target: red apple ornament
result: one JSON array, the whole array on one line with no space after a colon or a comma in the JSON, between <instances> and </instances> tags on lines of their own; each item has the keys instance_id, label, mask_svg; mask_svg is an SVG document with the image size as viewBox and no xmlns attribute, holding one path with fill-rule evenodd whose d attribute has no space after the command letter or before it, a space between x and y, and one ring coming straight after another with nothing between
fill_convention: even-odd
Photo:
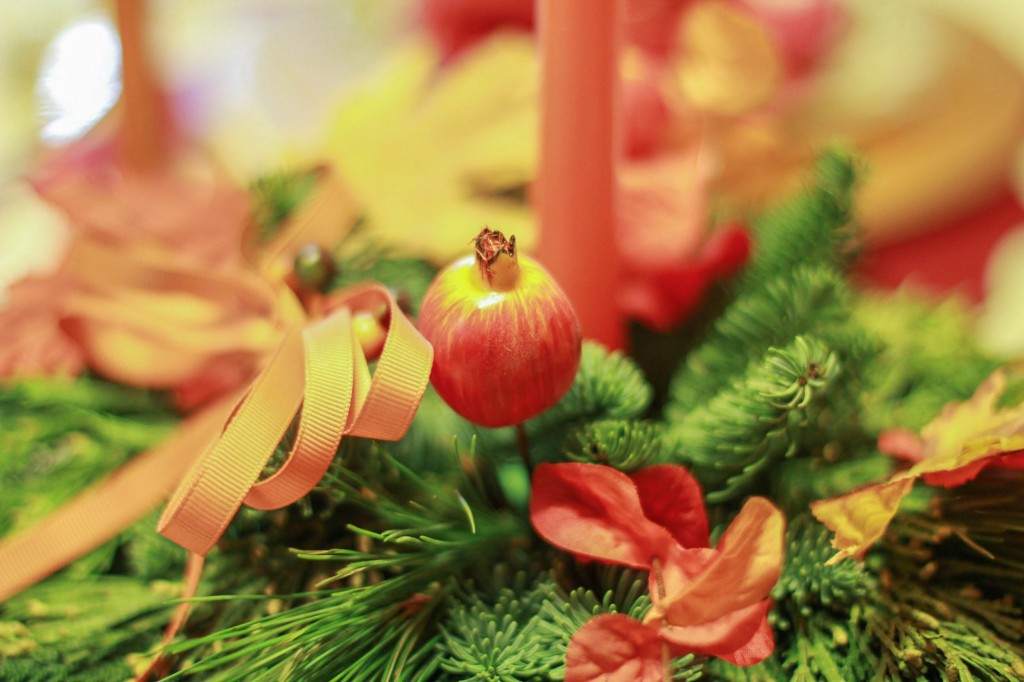
<instances>
[{"instance_id":1,"label":"red apple ornament","mask_svg":"<svg viewBox=\"0 0 1024 682\"><path fill-rule=\"evenodd\" d=\"M581 348L581 328L569 300L549 274L534 260L518 254L514 236L507 240L502 233L484 228L475 239L476 253L453 263L437 276L426 293L420 312L419 330L434 347L435 357L430 380L439 394L459 415L481 426L499 427L519 424L553 406L570 388L579 365Z\"/></svg>"}]
</instances>

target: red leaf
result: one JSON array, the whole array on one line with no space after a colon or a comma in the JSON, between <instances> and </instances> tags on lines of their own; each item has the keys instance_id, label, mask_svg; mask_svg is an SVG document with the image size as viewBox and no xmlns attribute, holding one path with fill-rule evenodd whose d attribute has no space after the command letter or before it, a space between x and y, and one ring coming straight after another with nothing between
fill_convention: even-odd
<instances>
[{"instance_id":1,"label":"red leaf","mask_svg":"<svg viewBox=\"0 0 1024 682\"><path fill-rule=\"evenodd\" d=\"M766 617L761 620L760 626L751 639L744 645L732 653L721 655L722 660L737 666L745 667L757 664L766 659L774 651L775 645L773 630Z\"/></svg>"},{"instance_id":2,"label":"red leaf","mask_svg":"<svg viewBox=\"0 0 1024 682\"><path fill-rule=\"evenodd\" d=\"M695 478L684 468L671 465L657 465L634 473L631 477L637 488L643 512L651 520L668 530L680 545L685 548L709 547L708 522L701 488Z\"/></svg>"},{"instance_id":3,"label":"red leaf","mask_svg":"<svg viewBox=\"0 0 1024 682\"><path fill-rule=\"evenodd\" d=\"M767 622L767 613L772 603L769 598L728 613L716 619L695 625L681 626L665 625L658 631L661 639L671 644L676 655L691 653L715 656L740 665L751 665L770 655L774 647L774 640ZM767 629L769 640L764 639L763 629ZM765 651L766 644L770 646ZM741 663L735 661L750 661Z\"/></svg>"},{"instance_id":4,"label":"red leaf","mask_svg":"<svg viewBox=\"0 0 1024 682\"><path fill-rule=\"evenodd\" d=\"M662 645L656 628L646 626L639 621L621 614L605 614L592 618L578 630L571 640L566 656L566 671L565 682L663 682L667 678L661 652Z\"/></svg>"},{"instance_id":5,"label":"red leaf","mask_svg":"<svg viewBox=\"0 0 1024 682\"><path fill-rule=\"evenodd\" d=\"M733 612L745 609L767 598L781 571L784 546L784 516L767 499L754 497L749 500L724 533L715 550L716 556L691 580L681 590L669 589L663 599L654 594L654 604L645 621L650 622L664 618L669 625L686 626L708 624Z\"/></svg>"},{"instance_id":6,"label":"red leaf","mask_svg":"<svg viewBox=\"0 0 1024 682\"><path fill-rule=\"evenodd\" d=\"M545 540L583 560L595 560L649 570L653 557L674 541L668 532L644 515L635 484L626 474L607 466L581 463L540 464L533 474L530 507L531 520L536 530Z\"/></svg>"}]
</instances>

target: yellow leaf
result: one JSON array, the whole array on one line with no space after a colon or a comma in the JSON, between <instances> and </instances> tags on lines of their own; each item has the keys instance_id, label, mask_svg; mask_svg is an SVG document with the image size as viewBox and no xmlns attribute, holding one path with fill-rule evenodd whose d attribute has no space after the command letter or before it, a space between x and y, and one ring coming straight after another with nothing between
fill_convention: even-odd
<instances>
[{"instance_id":1,"label":"yellow leaf","mask_svg":"<svg viewBox=\"0 0 1024 682\"><path fill-rule=\"evenodd\" d=\"M901 478L896 480L870 486L839 497L812 503L811 508L814 516L836 534L831 546L840 551L827 562L828 566L848 557L859 557L876 541L882 536L904 497L911 491L914 478Z\"/></svg>"},{"instance_id":2,"label":"yellow leaf","mask_svg":"<svg viewBox=\"0 0 1024 682\"><path fill-rule=\"evenodd\" d=\"M346 100L332 120L327 144L329 157L366 212L367 228L385 243L405 252L444 262L465 251L469 239L485 225L516 235L521 248L529 248L535 233L531 214L524 202L502 197L501 191L523 186L533 177L537 155L536 142L538 75L533 42L526 36L499 35L439 71L437 51L425 43L413 43L401 50L382 72Z\"/></svg>"},{"instance_id":3,"label":"yellow leaf","mask_svg":"<svg viewBox=\"0 0 1024 682\"><path fill-rule=\"evenodd\" d=\"M696 3L686 16L681 28L684 53L676 68L678 83L688 102L699 109L728 116L742 114L766 103L778 89L782 74L781 59L777 48L764 27L753 17L742 10L718 1Z\"/></svg>"},{"instance_id":4,"label":"yellow leaf","mask_svg":"<svg viewBox=\"0 0 1024 682\"><path fill-rule=\"evenodd\" d=\"M923 477L926 483L948 487L957 486L972 480L985 467L995 464L1016 468L1024 467L1024 457L1019 456L1024 448L1024 404L1010 409L997 410L997 403L1006 386L1005 374L998 370L981 384L969 400L962 403L951 403L921 431L920 460L909 470L895 474L888 481L872 485L836 498L815 502L810 506L814 516L836 534L832 544L840 552L830 560L830 564L847 557L860 556L882 536L898 509L900 502L910 491L915 480Z\"/></svg>"}]
</instances>

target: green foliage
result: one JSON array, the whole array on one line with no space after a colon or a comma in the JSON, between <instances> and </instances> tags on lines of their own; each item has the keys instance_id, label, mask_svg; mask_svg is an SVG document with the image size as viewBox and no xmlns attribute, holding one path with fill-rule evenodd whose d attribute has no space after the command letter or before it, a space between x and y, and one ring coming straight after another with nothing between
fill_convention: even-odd
<instances>
[{"instance_id":1,"label":"green foliage","mask_svg":"<svg viewBox=\"0 0 1024 682\"><path fill-rule=\"evenodd\" d=\"M441 626L440 667L458 679L484 682L509 682L546 676L557 662L547 655L545 638L538 632L539 614L543 606L555 591L553 583L546 577L530 582L524 572L517 572L507 585L501 585L494 596L471 582L464 590L454 585L455 597ZM497 576L496 582L506 582Z\"/></svg>"},{"instance_id":2,"label":"green foliage","mask_svg":"<svg viewBox=\"0 0 1024 682\"><path fill-rule=\"evenodd\" d=\"M0 389L0 499L0 536L28 526L59 507L89 485L110 473L136 453L157 443L169 434L176 420L163 397L149 392L114 385L94 378L82 377L75 379L26 379L4 384ZM114 559L117 549L127 540L126 536L91 553L72 568L77 574L89 574L105 571Z\"/></svg>"},{"instance_id":3,"label":"green foliage","mask_svg":"<svg viewBox=\"0 0 1024 682\"><path fill-rule=\"evenodd\" d=\"M816 164L814 179L806 191L768 212L754 222L755 256L743 274L738 285L741 291L761 286L791 272L804 263L815 263L841 272L855 254L853 246L854 231L852 224L852 192L856 178L855 162L849 153L838 149L832 149L821 155Z\"/></svg>"},{"instance_id":4,"label":"green foliage","mask_svg":"<svg viewBox=\"0 0 1024 682\"><path fill-rule=\"evenodd\" d=\"M477 485L472 453L456 454L445 476L414 472L371 441L351 442L324 479L325 516L313 512L315 525L342 529L347 516L349 532L335 536L329 549L296 551L307 567L301 584L309 584L309 576L318 575L316 590L274 596L274 607L257 616L175 645L174 652L191 656L182 673L210 680L268 680L273 679L334 680L425 680L437 673L438 615L448 598L453 571L472 574L502 561L527 532L518 516L487 503L488 492ZM266 535L266 551L275 552L298 538L286 528ZM236 590L222 601L241 601ZM221 602L212 598L203 603Z\"/></svg>"},{"instance_id":5,"label":"green foliage","mask_svg":"<svg viewBox=\"0 0 1024 682\"><path fill-rule=\"evenodd\" d=\"M249 186L254 220L258 230L257 235L259 240L265 242L271 239L290 215L308 197L316 183L317 176L315 172L303 171L272 174L258 178Z\"/></svg>"},{"instance_id":6,"label":"green foliage","mask_svg":"<svg viewBox=\"0 0 1024 682\"><path fill-rule=\"evenodd\" d=\"M126 679L131 676L130 661L133 653L147 649L159 634L171 612L165 601L176 594L176 586L149 582L125 576L89 576L82 579L61 577L49 580L5 602L3 614L4 622L0 622L0 679L30 682L111 680Z\"/></svg>"},{"instance_id":7,"label":"green foliage","mask_svg":"<svg viewBox=\"0 0 1024 682\"><path fill-rule=\"evenodd\" d=\"M633 420L642 415L649 406L652 398L651 388L634 362L618 351L610 351L595 342L583 341L580 366L573 383L566 395L552 408L526 423L525 428L533 456L548 460L564 459L568 450L578 454L578 430L597 420ZM488 434L484 437L489 448L511 450L511 441L495 440L495 434Z\"/></svg>"},{"instance_id":8,"label":"green foliage","mask_svg":"<svg viewBox=\"0 0 1024 682\"><path fill-rule=\"evenodd\" d=\"M863 395L865 425L875 431L896 426L917 430L933 419L948 401L968 399L977 387L998 365L997 360L981 355L971 337L972 319L964 304L952 298L938 304L903 290L895 294L862 296L852 311L853 319L884 349L876 361L865 367L862 375L865 388Z\"/></svg>"},{"instance_id":9,"label":"green foliage","mask_svg":"<svg viewBox=\"0 0 1024 682\"><path fill-rule=\"evenodd\" d=\"M777 625L787 630L791 624L786 622L787 618L807 619L823 609L836 611L845 617L854 605L861 603L877 588L876 580L861 563L849 561L830 566L824 564L835 552L831 545L831 533L808 514L803 514L791 519L786 534L786 562L782 573L772 593L777 605Z\"/></svg>"},{"instance_id":10,"label":"green foliage","mask_svg":"<svg viewBox=\"0 0 1024 682\"><path fill-rule=\"evenodd\" d=\"M831 441L822 449L820 457L800 457L787 459L777 463L773 468L771 483L771 498L786 508L797 513L804 511L813 501L842 495L860 487L886 479L892 472L895 465L893 458L879 454L871 444L861 449L856 449L844 459L838 459L842 455L834 451L844 447L850 447L850 443L841 441L834 446Z\"/></svg>"},{"instance_id":11,"label":"green foliage","mask_svg":"<svg viewBox=\"0 0 1024 682\"><path fill-rule=\"evenodd\" d=\"M641 620L651 605L646 592L646 576L629 570L605 569L600 576L606 587L598 592L582 587L574 589L567 594L559 590L543 605L540 614L540 630L545 633L548 641L546 652L550 666L552 679L563 679L565 674L564 658L572 636L593 616L610 613L621 613Z\"/></svg>"},{"instance_id":12,"label":"green foliage","mask_svg":"<svg viewBox=\"0 0 1024 682\"><path fill-rule=\"evenodd\" d=\"M361 235L357 232L334 253L337 265L334 277L327 287L329 291L372 281L388 286L394 293L397 301L404 311L414 316L418 313L420 303L436 273L436 268L425 260L403 257L399 258L389 251Z\"/></svg>"},{"instance_id":13,"label":"green foliage","mask_svg":"<svg viewBox=\"0 0 1024 682\"><path fill-rule=\"evenodd\" d=\"M649 421L653 390L632 359L587 342L573 387L555 407L525 425L533 460L571 460L607 464L628 472L666 460L687 465L703 483L714 519L728 518L746 494L767 494L789 514L785 566L773 594L776 652L763 663L746 669L687 656L672 662L676 680L1007 680L1024 678L1024 629L1019 605L1024 595L1024 514L1016 503L1024 474L986 472L968 487L914 498L893 521L889 535L867 561L824 566L833 553L828 532L805 513L808 503L885 477L893 464L874 445L880 428L920 427L949 400L966 398L995 365L972 346L966 309L914 298L853 293L842 271L855 252L851 210L854 164L844 152L823 154L808 191L756 221L757 250L748 270L718 290L724 311L714 324L694 330L672 384L664 423ZM621 613L641 619L650 607L646 574L569 560L532 534L527 517L529 467L517 454L512 429L476 429L430 392L404 440L391 444L348 438L320 487L298 503L274 512L242 510L212 555L184 638L171 645L178 669L170 679L241 680L539 680L564 678L566 650L577 630L596 614ZM5 603L0 612L0 678L29 681L126 679L165 625L178 577L182 552L152 532L151 518L60 575ZM161 397L85 378L74 381L24 381L0 389L0 533L28 523L165 435L176 421ZM424 261L393 258L357 229L333 254L337 266L328 289L376 279L393 288L406 309L414 312L435 271ZM265 178L253 186L261 237L268 239L311 192L314 175L300 172Z\"/></svg>"},{"instance_id":14,"label":"green foliage","mask_svg":"<svg viewBox=\"0 0 1024 682\"><path fill-rule=\"evenodd\" d=\"M670 401L666 408L666 420L677 421L684 419L689 412L700 407L761 357L770 347L784 345L800 334L812 334L827 339L847 323L851 298L846 282L838 272L824 265L801 265L738 297L717 321L712 331L701 346L688 356L683 367L674 376L670 389Z\"/></svg>"},{"instance_id":15,"label":"green foliage","mask_svg":"<svg viewBox=\"0 0 1024 682\"><path fill-rule=\"evenodd\" d=\"M580 367L571 388L559 403L541 417L544 422L557 421L579 421L603 418L628 419L639 417L650 404L651 390L640 371L632 360L618 351L609 351L597 343L585 341L582 348Z\"/></svg>"},{"instance_id":16,"label":"green foliage","mask_svg":"<svg viewBox=\"0 0 1024 682\"><path fill-rule=\"evenodd\" d=\"M663 425L655 422L629 420L605 419L591 422L577 429L571 436L565 451L570 460L607 465L626 472L631 472L659 462L661 458Z\"/></svg>"},{"instance_id":17,"label":"green foliage","mask_svg":"<svg viewBox=\"0 0 1024 682\"><path fill-rule=\"evenodd\" d=\"M437 667L430 654L437 637L428 631L439 595L421 573L409 573L402 579L379 580L369 584L306 594L306 600L292 608L251 619L209 635L188 640L171 647L173 654L206 647L212 653L198 660L186 659L181 671L167 678L197 677L204 680L278 680L282 679L321 680L428 680ZM243 598L232 594L231 599Z\"/></svg>"},{"instance_id":18,"label":"green foliage","mask_svg":"<svg viewBox=\"0 0 1024 682\"><path fill-rule=\"evenodd\" d=\"M667 447L680 462L690 467L704 487L709 503L733 499L748 492L757 485L766 469L782 458L797 455L806 431L816 428L813 418L816 408L841 372L834 353L818 339L801 336L785 347L770 349L760 364L752 366L725 391L720 392L706 405L691 412L682 420L670 425Z\"/></svg>"}]
</instances>

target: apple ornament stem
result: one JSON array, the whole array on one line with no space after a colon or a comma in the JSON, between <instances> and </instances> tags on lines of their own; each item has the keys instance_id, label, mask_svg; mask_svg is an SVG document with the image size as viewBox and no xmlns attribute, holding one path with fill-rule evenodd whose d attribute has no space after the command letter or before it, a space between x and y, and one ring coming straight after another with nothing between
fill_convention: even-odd
<instances>
[{"instance_id":1,"label":"apple ornament stem","mask_svg":"<svg viewBox=\"0 0 1024 682\"><path fill-rule=\"evenodd\" d=\"M424 297L419 320L420 331L434 347L435 359L430 379L438 393L461 417L484 427L518 426L522 438L521 423L553 406L569 390L579 366L581 347L580 324L569 300L551 276L537 262L517 252L514 236L507 240L501 232L484 228L473 241L475 254L460 259L438 274Z\"/></svg>"}]
</instances>

